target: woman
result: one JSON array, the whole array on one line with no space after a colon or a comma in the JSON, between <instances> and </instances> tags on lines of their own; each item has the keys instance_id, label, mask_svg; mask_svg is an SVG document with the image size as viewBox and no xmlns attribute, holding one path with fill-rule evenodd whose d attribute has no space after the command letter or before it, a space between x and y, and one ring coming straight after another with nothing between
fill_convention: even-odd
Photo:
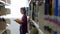
<instances>
[{"instance_id":1,"label":"woman","mask_svg":"<svg viewBox=\"0 0 60 34\"><path fill-rule=\"evenodd\" d=\"M20 28L20 34L26 34L27 32L27 19L26 12L25 8L21 8L21 12L23 15L22 20L17 20L19 19L15 20L15 21L21 25Z\"/></svg>"}]
</instances>

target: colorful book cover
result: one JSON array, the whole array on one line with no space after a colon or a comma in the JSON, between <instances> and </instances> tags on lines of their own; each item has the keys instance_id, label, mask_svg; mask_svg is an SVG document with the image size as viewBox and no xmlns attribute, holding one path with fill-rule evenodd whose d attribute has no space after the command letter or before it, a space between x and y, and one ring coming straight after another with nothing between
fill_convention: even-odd
<instances>
[{"instance_id":1,"label":"colorful book cover","mask_svg":"<svg viewBox=\"0 0 60 34\"><path fill-rule=\"evenodd\" d=\"M60 0L58 0L58 14L60 18Z\"/></svg>"},{"instance_id":2,"label":"colorful book cover","mask_svg":"<svg viewBox=\"0 0 60 34\"><path fill-rule=\"evenodd\" d=\"M49 0L45 0L45 15L48 15L49 13L48 14L49 10Z\"/></svg>"},{"instance_id":3,"label":"colorful book cover","mask_svg":"<svg viewBox=\"0 0 60 34\"><path fill-rule=\"evenodd\" d=\"M57 16L58 16L58 0L55 1L55 6L54 15Z\"/></svg>"},{"instance_id":4,"label":"colorful book cover","mask_svg":"<svg viewBox=\"0 0 60 34\"><path fill-rule=\"evenodd\" d=\"M49 14L51 17L52 13L52 0L49 0Z\"/></svg>"},{"instance_id":5,"label":"colorful book cover","mask_svg":"<svg viewBox=\"0 0 60 34\"><path fill-rule=\"evenodd\" d=\"M55 0L52 0L52 16L54 16L54 12L55 4Z\"/></svg>"}]
</instances>

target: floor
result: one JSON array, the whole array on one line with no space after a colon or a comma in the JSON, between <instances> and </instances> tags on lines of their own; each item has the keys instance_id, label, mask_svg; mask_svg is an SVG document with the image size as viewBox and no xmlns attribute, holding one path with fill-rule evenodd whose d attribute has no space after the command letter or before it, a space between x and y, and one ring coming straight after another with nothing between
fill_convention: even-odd
<instances>
[{"instance_id":1,"label":"floor","mask_svg":"<svg viewBox=\"0 0 60 34\"><path fill-rule=\"evenodd\" d=\"M15 19L10 19L11 21L11 23L7 28L10 30L11 34L19 34L20 32L19 31L19 27L20 25L13 20Z\"/></svg>"}]
</instances>

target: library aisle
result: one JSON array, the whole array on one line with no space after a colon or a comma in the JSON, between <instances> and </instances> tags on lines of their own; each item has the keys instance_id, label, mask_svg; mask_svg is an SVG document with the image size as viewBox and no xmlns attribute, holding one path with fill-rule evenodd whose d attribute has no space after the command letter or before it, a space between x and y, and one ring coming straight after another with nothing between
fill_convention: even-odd
<instances>
[{"instance_id":1,"label":"library aisle","mask_svg":"<svg viewBox=\"0 0 60 34\"><path fill-rule=\"evenodd\" d=\"M27 20L26 20L28 23L28 33L26 34L60 34L60 0L0 0L0 34L20 34L19 30L20 26L21 25L16 22L18 21L15 22L16 19L21 19L22 15L20 12L20 8L23 7L25 7L27 18Z\"/></svg>"}]
</instances>

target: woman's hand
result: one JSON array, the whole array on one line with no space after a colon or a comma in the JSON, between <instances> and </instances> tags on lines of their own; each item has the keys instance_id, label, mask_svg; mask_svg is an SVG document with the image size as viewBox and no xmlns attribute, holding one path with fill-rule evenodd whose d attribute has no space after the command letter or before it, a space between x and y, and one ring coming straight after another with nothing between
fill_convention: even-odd
<instances>
[{"instance_id":1,"label":"woman's hand","mask_svg":"<svg viewBox=\"0 0 60 34\"><path fill-rule=\"evenodd\" d=\"M20 24L24 21L17 19L15 21Z\"/></svg>"}]
</instances>

